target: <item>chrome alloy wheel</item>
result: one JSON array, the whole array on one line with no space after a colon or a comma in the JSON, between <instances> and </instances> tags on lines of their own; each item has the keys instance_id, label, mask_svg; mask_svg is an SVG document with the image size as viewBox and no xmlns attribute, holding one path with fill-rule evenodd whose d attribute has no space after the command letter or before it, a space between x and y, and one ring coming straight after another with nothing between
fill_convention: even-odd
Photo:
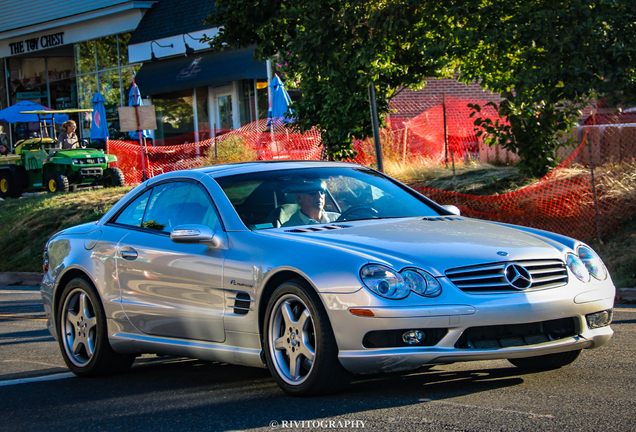
<instances>
[{"instance_id":1,"label":"chrome alloy wheel","mask_svg":"<svg viewBox=\"0 0 636 432\"><path fill-rule=\"evenodd\" d=\"M89 296L84 290L77 288L70 293L66 298L63 308L62 323L62 330L63 346L70 361L75 365L79 367L85 366L92 358L94 354L97 337L97 320L94 307Z\"/></svg>"},{"instance_id":2,"label":"chrome alloy wheel","mask_svg":"<svg viewBox=\"0 0 636 432\"><path fill-rule=\"evenodd\" d=\"M278 375L288 384L295 386L302 384L308 377L314 365L315 355L315 340L314 321L309 309L302 299L293 294L286 294L277 301L272 311L268 328L268 344L271 357Z\"/></svg>"}]
</instances>

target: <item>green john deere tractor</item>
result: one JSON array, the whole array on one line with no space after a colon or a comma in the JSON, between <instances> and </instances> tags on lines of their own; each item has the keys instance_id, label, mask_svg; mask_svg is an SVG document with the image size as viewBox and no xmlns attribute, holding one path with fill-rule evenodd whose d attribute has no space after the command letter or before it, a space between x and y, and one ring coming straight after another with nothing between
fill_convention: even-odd
<instances>
[{"instance_id":1,"label":"green john deere tractor","mask_svg":"<svg viewBox=\"0 0 636 432\"><path fill-rule=\"evenodd\" d=\"M41 137L18 141L12 154L0 157L0 198L19 198L23 192L29 192L45 190L49 192L64 192L84 186L102 185L107 187L124 185L124 174L119 168L110 166L118 159L113 155L105 154L103 150L86 148L87 140L80 140L81 148L73 149L62 149L58 147L56 139L51 137L47 137L47 128L52 127L54 135L48 135L55 137L55 122L47 126L42 117L60 113L63 114L93 111L84 109L71 109L52 111L28 111L23 114L37 114L40 119Z\"/></svg>"}]
</instances>

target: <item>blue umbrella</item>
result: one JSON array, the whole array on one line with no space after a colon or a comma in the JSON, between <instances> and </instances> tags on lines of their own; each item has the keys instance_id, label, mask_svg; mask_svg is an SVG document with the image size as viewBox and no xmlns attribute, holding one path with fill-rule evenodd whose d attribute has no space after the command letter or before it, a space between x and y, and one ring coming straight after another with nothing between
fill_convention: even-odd
<instances>
[{"instance_id":1,"label":"blue umbrella","mask_svg":"<svg viewBox=\"0 0 636 432\"><path fill-rule=\"evenodd\" d=\"M40 120L37 114L21 114L22 111L50 110L48 108L30 101L22 101L0 111L0 121L5 121L9 123L26 122L37 122ZM60 124L68 120L69 116L65 114L55 114L53 117L56 123ZM51 120L50 116L45 120Z\"/></svg>"},{"instance_id":2,"label":"blue umbrella","mask_svg":"<svg viewBox=\"0 0 636 432\"><path fill-rule=\"evenodd\" d=\"M107 125L105 109L104 105L105 99L99 92L96 92L91 101L93 104L93 109L90 133L90 140L106 140L109 136Z\"/></svg>"},{"instance_id":3,"label":"blue umbrella","mask_svg":"<svg viewBox=\"0 0 636 432\"><path fill-rule=\"evenodd\" d=\"M293 120L285 116L292 101L283 84L279 77L275 76L270 83L272 100L268 115L267 126L279 126L285 123L291 123Z\"/></svg>"},{"instance_id":4,"label":"blue umbrella","mask_svg":"<svg viewBox=\"0 0 636 432\"><path fill-rule=\"evenodd\" d=\"M129 94L129 106L143 106L143 101L140 95L139 87L135 83L131 87ZM128 133L130 137L136 140L139 140L139 133L136 131L132 131ZM146 138L150 136L149 132L145 130L142 131L142 136Z\"/></svg>"}]
</instances>

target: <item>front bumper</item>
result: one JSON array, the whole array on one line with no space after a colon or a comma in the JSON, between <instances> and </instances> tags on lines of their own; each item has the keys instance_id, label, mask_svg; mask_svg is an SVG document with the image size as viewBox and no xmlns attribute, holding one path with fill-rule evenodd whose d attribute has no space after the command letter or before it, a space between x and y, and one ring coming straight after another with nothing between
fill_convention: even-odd
<instances>
[{"instance_id":1,"label":"front bumper","mask_svg":"<svg viewBox=\"0 0 636 432\"><path fill-rule=\"evenodd\" d=\"M322 294L339 348L339 359L344 368L353 373L364 374L413 370L425 365L480 360L523 358L598 347L608 342L614 331L608 326L592 329L588 328L586 315L595 313L613 308L615 289L609 280L594 287L587 286L583 298L578 287L564 287L528 293L485 295L469 295L460 293L447 286L445 294L436 299L411 298L411 303L387 302L378 298L364 289L352 294ZM549 337L528 342L529 338L518 344L490 347L477 344L468 346L459 339L469 329L495 327L505 332L507 328L530 326L534 324L547 325L560 321L572 323L569 332L557 338ZM428 346L419 345L372 348L362 342L370 332L384 332L392 330L403 332L411 330L435 329L440 338ZM349 312L351 308L372 310L374 316L358 316ZM370 305L365 307L351 305Z\"/></svg>"}]
</instances>

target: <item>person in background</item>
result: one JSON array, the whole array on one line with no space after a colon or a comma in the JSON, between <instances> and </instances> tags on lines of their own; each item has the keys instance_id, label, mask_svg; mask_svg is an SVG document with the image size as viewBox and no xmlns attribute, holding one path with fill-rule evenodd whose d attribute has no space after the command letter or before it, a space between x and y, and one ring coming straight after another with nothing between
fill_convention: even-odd
<instances>
[{"instance_id":1,"label":"person in background","mask_svg":"<svg viewBox=\"0 0 636 432\"><path fill-rule=\"evenodd\" d=\"M63 149L74 149L79 148L78 138L75 132L76 130L76 123L72 120L68 120L62 124L63 132L60 133L57 140L57 146Z\"/></svg>"}]
</instances>

